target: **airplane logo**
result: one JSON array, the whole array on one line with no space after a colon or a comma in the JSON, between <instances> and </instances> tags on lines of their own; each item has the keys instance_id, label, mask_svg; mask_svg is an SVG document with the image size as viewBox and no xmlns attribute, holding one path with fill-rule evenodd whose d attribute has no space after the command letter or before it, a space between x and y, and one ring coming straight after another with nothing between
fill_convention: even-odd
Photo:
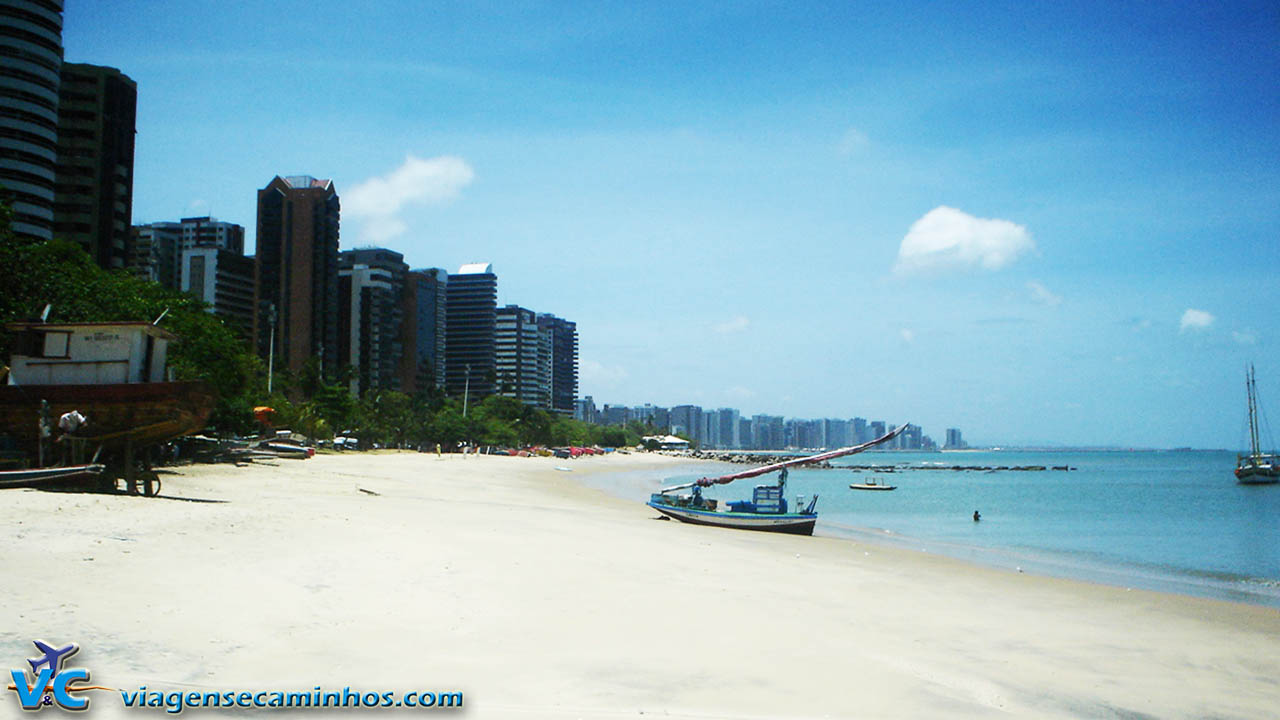
<instances>
[{"instance_id":1,"label":"airplane logo","mask_svg":"<svg viewBox=\"0 0 1280 720\"><path fill-rule=\"evenodd\" d=\"M14 669L9 673L13 682L6 687L17 694L20 706L25 710L38 710L44 707L56 705L65 710L78 711L88 709L90 699L73 696L73 692L92 689L110 689L97 686L80 685L90 680L90 671L84 668L63 668L65 661L80 649L76 642L57 648L41 640L33 640L37 649L44 653L43 657L27 659L34 677L30 681L22 669Z\"/></svg>"},{"instance_id":2,"label":"airplane logo","mask_svg":"<svg viewBox=\"0 0 1280 720\"><path fill-rule=\"evenodd\" d=\"M33 640L36 648L46 654L41 658L27 659L31 666L33 674L39 675L39 668L43 665L47 665L50 670L50 678L54 677L61 671L63 663L70 656L78 652L79 648L76 643L71 643L64 647L56 649L41 640Z\"/></svg>"}]
</instances>

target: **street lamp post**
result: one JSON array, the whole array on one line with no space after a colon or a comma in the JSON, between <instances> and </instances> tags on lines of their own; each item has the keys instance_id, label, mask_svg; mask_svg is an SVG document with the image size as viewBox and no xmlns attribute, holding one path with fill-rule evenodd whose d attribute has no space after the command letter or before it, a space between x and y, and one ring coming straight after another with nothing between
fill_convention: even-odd
<instances>
[{"instance_id":1,"label":"street lamp post","mask_svg":"<svg viewBox=\"0 0 1280 720\"><path fill-rule=\"evenodd\" d=\"M268 305L268 320L270 327L269 356L268 371L268 387L267 385L268 396L272 393L273 377L274 342L276 319L276 307L274 303Z\"/></svg>"},{"instance_id":2,"label":"street lamp post","mask_svg":"<svg viewBox=\"0 0 1280 720\"><path fill-rule=\"evenodd\" d=\"M467 363L466 368L464 391L464 400L463 417L465 418L467 414L469 395L469 379L471 371L471 365Z\"/></svg>"}]
</instances>

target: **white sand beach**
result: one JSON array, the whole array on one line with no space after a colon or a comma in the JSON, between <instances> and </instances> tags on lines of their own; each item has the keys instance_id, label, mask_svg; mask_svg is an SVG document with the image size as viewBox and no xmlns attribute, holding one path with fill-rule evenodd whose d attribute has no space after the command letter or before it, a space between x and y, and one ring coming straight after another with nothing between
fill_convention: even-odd
<instances>
[{"instance_id":1,"label":"white sand beach","mask_svg":"<svg viewBox=\"0 0 1280 720\"><path fill-rule=\"evenodd\" d=\"M93 683L130 690L336 690L464 692L466 716L490 718L672 718L1179 717L1258 718L1275 716L1280 695L1280 610L1019 574L915 552L823 537L798 537L705 528L658 520L651 509L580 485L583 475L652 469L656 479L681 460L640 454L576 460L354 453L247 467L191 466L163 475L163 498L0 490L4 554L0 642L9 668L25 667L35 638L83 646L71 664L91 669ZM118 695L94 691L92 716L159 715L161 710L123 711ZM15 693L5 692L4 716L18 713ZM347 716L347 712L294 711L287 716Z\"/></svg>"}]
</instances>

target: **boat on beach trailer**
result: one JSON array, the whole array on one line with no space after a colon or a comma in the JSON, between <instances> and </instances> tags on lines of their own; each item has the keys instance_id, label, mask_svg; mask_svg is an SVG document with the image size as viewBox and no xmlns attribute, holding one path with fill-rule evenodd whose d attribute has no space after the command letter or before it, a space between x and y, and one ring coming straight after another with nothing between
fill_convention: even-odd
<instances>
[{"instance_id":1,"label":"boat on beach trailer","mask_svg":"<svg viewBox=\"0 0 1280 720\"><path fill-rule=\"evenodd\" d=\"M7 376L0 388L0 463L17 466L16 475L0 475L0 486L95 485L104 490L114 490L118 479L123 481L127 493L157 494L160 480L151 466L161 444L203 428L216 400L202 382L170 382L166 366L168 345L178 337L153 322L12 322L3 326L13 336Z\"/></svg>"},{"instance_id":2,"label":"boat on beach trailer","mask_svg":"<svg viewBox=\"0 0 1280 720\"><path fill-rule=\"evenodd\" d=\"M739 529L807 535L812 535L817 519L816 503L819 497L815 494L806 507L803 496L797 499L796 512L788 512L788 505L784 496L788 468L832 459L858 453L893 439L907 427L903 424L881 437L866 443L805 457L796 458L713 478L701 478L693 482L667 487L652 495L647 504L666 517L693 524ZM751 501L734 501L726 503L726 510L719 510L719 501L702 496L702 488L772 473L779 472L777 485L756 485ZM691 494L677 494L691 488Z\"/></svg>"}]
</instances>

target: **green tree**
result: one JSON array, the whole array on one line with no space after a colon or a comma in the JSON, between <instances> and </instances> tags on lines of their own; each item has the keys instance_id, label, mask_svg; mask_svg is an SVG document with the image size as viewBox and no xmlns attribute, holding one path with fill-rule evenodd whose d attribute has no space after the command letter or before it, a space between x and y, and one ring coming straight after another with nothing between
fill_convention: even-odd
<instances>
[{"instance_id":1,"label":"green tree","mask_svg":"<svg viewBox=\"0 0 1280 720\"><path fill-rule=\"evenodd\" d=\"M385 390L368 394L361 403L361 407L364 420L361 424L362 430L370 430L379 442L387 446L402 447L408 442L411 436L421 435L419 429L425 416L425 408L416 408L412 398L400 392Z\"/></svg>"},{"instance_id":2,"label":"green tree","mask_svg":"<svg viewBox=\"0 0 1280 720\"><path fill-rule=\"evenodd\" d=\"M599 430L599 434L596 439L596 443L605 447L624 447L629 445L626 431L622 428L618 426L596 426Z\"/></svg>"},{"instance_id":3,"label":"green tree","mask_svg":"<svg viewBox=\"0 0 1280 720\"><path fill-rule=\"evenodd\" d=\"M218 428L241 431L252 426L253 398L261 395L263 366L231 329L194 297L168 289L120 271L102 270L77 244L64 241L33 241L15 236L10 229L8 208L0 212L0 267L12 270L0 285L0 323L38 318L45 304L52 306L48 320L70 322L137 321L152 322L164 314L160 326L174 332L179 339L169 347L167 365L175 379L204 381L218 401L211 419ZM12 350L7 332L0 341L0 355L7 357Z\"/></svg>"}]
</instances>

